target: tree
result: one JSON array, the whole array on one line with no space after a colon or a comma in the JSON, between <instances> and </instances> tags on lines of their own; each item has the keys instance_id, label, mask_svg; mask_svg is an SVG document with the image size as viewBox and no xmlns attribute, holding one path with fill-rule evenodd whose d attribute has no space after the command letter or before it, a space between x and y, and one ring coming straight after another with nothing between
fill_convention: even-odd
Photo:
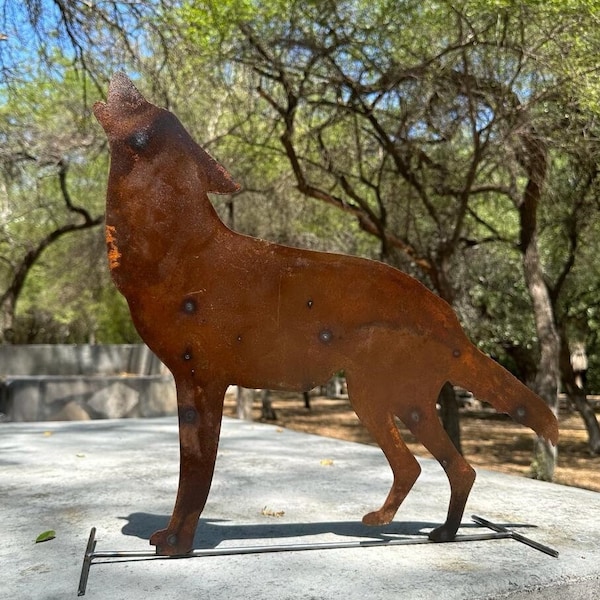
<instances>
[{"instance_id":1,"label":"tree","mask_svg":"<svg viewBox=\"0 0 600 600\"><path fill-rule=\"evenodd\" d=\"M0 341L82 341L93 338L97 332L114 341L133 341L133 328L123 320L123 302L105 291L107 281L105 264L84 251L91 242L98 251L97 237L85 237L86 232L96 229L103 219L104 177L107 166L106 141L92 122L90 106L95 98L105 93L107 77L120 66L143 63L149 56L160 61L160 28L153 27L162 3L105 2L98 4L28 0L19 4L3 0L0 15L0 99L0 135L3 143L0 151L2 219L0 234ZM51 306L50 289L60 289L63 301L69 289L71 306L77 303L80 309L67 316L60 306L61 297ZM17 303L26 307L15 323ZM40 296L28 302L35 289L42 290ZM80 260L87 256L89 262L84 267Z\"/></svg>"},{"instance_id":2,"label":"tree","mask_svg":"<svg viewBox=\"0 0 600 600\"><path fill-rule=\"evenodd\" d=\"M563 151L556 161L554 191L556 201L547 210L545 227L553 232L552 241L554 271L547 280L560 338L560 357L559 364L564 390L581 415L588 434L588 443L591 454L600 454L600 426L593 409L586 397L586 385L578 383L576 373L571 363L571 356L575 346L589 339L594 327L590 314L599 292L595 250L597 250L600 182L598 167L599 151L597 147L598 119L589 117L582 121L579 117L580 112L576 104L571 106L572 114L569 127L576 130L581 140L577 146L558 147Z\"/></svg>"},{"instance_id":3,"label":"tree","mask_svg":"<svg viewBox=\"0 0 600 600\"><path fill-rule=\"evenodd\" d=\"M458 285L453 272L465 246L473 247L484 241L466 236L482 226L495 240L494 226L481 220L474 208L474 200L506 196L520 220L516 243L521 252L523 272L531 302L540 354L535 389L557 412L559 338L539 245L538 211L547 188L549 164L545 133L558 128L543 109L549 104L559 106L563 97L556 92L567 87L580 93L576 78L596 69L583 50L576 52L577 76L573 77L561 64L574 41L585 46L585 22L594 23L593 9L580 10L576 3L508 6L504 3L465 2L458 5L442 2L430 7L406 1L400 12L386 2L285 3L285 12L259 2L204 3L201 9L184 7L184 20L193 26L192 43L219 38L231 71L242 69L266 104L259 118L271 120L270 136L260 143L271 150L279 142L302 193L353 215L363 229L380 239L382 258L416 272L447 300L455 304ZM537 477L551 478L555 456L549 447L539 443Z\"/></svg>"},{"instance_id":4,"label":"tree","mask_svg":"<svg viewBox=\"0 0 600 600\"><path fill-rule=\"evenodd\" d=\"M467 41L457 40L450 49L440 48L438 56L423 56L416 65L402 66L388 60L392 31L398 24L386 25L385 6L377 6L369 19L349 19L348 8L330 2L322 13L323 6L294 4L288 23L267 23L267 31L260 29L260 20L240 23L246 50L233 59L255 71L258 92L268 103L274 123L271 134L279 129L279 138L302 193L332 205L355 216L361 228L380 239L382 258L423 276L443 298L454 304L456 287L451 275L474 179L485 156L486 124L477 123L477 111L467 102L445 105L432 85L433 79L443 77L443 95L464 97L452 69L445 75L440 60L454 53L459 64L464 62L459 50ZM449 146L455 148L460 168L450 168L440 160L441 135ZM395 47L395 54L408 55L412 48ZM444 415L456 418L456 405ZM454 444L460 447L457 426ZM274 139L267 139L262 145L270 146ZM445 393L440 401L454 397ZM454 122L448 115L458 113ZM361 3L360 10L370 11ZM277 31L287 32L283 38Z\"/></svg>"},{"instance_id":5,"label":"tree","mask_svg":"<svg viewBox=\"0 0 600 600\"><path fill-rule=\"evenodd\" d=\"M424 3L408 0L403 2L350 0L317 2L244 0L223 0L181 4L167 0L147 2L53 3L28 0L18 6L4 2L0 32L0 67L13 87L26 55L4 42L33 40L45 65L55 70L67 56L79 71L84 107L90 88L103 94L108 73L123 65L133 65L159 103L175 109L220 160L235 159L233 170L249 190L246 195L226 202L221 209L239 228L287 242L322 247L321 231L333 231L338 238L332 248L372 255L375 240L379 257L417 276L457 308L469 329L476 330L478 310L507 318L504 327L496 326L496 353L514 365L556 410L561 337L584 336L589 343L598 345L596 286L585 272L593 267L593 216L597 208L597 187L592 182L581 206L567 193L570 183L587 179L577 166L597 164L591 133L600 102L596 57L598 11L594 3L562 2L507 4L504 0ZM299 236L299 213L282 204L281 196L318 200L321 206ZM259 217L255 197L266 207L276 207L278 219ZM355 245L348 234L348 219L364 234ZM469 301L477 295L465 285L468 278L481 293L474 308ZM502 290L501 273L515 283L515 290ZM539 476L549 478L553 455L540 470ZM554 205L565 213L558 221L550 217ZM317 221L321 213L331 222L324 230ZM111 47L108 59L96 49ZM509 312L502 303L520 307ZM500 336L502 328L515 335ZM521 276L513 272L520 261ZM168 52L174 46L187 52Z\"/></svg>"},{"instance_id":6,"label":"tree","mask_svg":"<svg viewBox=\"0 0 600 600\"><path fill-rule=\"evenodd\" d=\"M23 292L28 275L48 248L66 235L97 227L104 220L100 202L79 202L75 198L91 191L95 184L89 179L91 172L84 164L90 150L98 142L86 128L81 126L79 108L70 98L56 92L52 82L36 80L5 91L7 100L0 112L0 134L3 139L0 163L4 193L3 220L0 236L2 263L0 297L0 341L10 341L18 302ZM75 82L63 80L64 89ZM97 200L101 198L100 187L96 185ZM61 105L61 112L55 109ZM73 178L73 171L79 172Z\"/></svg>"}]
</instances>

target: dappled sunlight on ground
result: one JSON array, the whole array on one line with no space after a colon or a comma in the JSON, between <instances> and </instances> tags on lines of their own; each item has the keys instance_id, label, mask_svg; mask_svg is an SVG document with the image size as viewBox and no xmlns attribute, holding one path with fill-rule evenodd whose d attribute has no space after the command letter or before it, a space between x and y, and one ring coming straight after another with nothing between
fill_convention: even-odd
<instances>
[{"instance_id":1,"label":"dappled sunlight on ground","mask_svg":"<svg viewBox=\"0 0 600 600\"><path fill-rule=\"evenodd\" d=\"M507 417L491 411L469 411L461 408L461 430L463 449L468 461L476 468L484 468L522 476L529 476L534 437L530 430L514 423ZM372 444L373 440L353 412L347 399L329 399L321 397L311 397L311 410L306 410L302 397L294 394L273 395L272 403L278 418L272 423L294 430L363 443ZM560 415L560 436L557 467L555 477L557 483L584 488L600 492L600 456L590 456L587 444L587 434L582 420L577 412ZM419 456L430 457L429 453L418 443L406 428L400 424L403 437L413 453ZM235 397L227 396L224 414L235 417ZM261 420L260 401L254 403L253 418L257 421Z\"/></svg>"}]
</instances>

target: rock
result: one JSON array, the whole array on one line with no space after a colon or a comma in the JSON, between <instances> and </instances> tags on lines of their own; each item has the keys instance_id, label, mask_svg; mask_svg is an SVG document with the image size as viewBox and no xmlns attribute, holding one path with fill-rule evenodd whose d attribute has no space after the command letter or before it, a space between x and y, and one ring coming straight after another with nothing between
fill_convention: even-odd
<instances>
[{"instance_id":1,"label":"rock","mask_svg":"<svg viewBox=\"0 0 600 600\"><path fill-rule=\"evenodd\" d=\"M177 406L176 391L173 378L169 375L155 378L145 386L140 395L139 410L139 416L144 417L150 417L169 416L177 414Z\"/></svg>"},{"instance_id":2,"label":"rock","mask_svg":"<svg viewBox=\"0 0 600 600\"><path fill-rule=\"evenodd\" d=\"M70 401L58 411L49 417L49 421L75 421L90 420L91 418L87 411L75 401Z\"/></svg>"},{"instance_id":3,"label":"rock","mask_svg":"<svg viewBox=\"0 0 600 600\"><path fill-rule=\"evenodd\" d=\"M89 407L97 414L98 418L106 418L111 419L125 417L136 406L139 400L138 392L122 382L115 382L94 393L88 402Z\"/></svg>"}]
</instances>

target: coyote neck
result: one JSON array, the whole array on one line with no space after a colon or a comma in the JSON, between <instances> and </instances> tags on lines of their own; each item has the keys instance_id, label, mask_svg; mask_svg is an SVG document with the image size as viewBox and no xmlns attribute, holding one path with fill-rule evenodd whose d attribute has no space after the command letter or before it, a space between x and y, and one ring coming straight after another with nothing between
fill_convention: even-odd
<instances>
[{"instance_id":1,"label":"coyote neck","mask_svg":"<svg viewBox=\"0 0 600 600\"><path fill-rule=\"evenodd\" d=\"M128 297L171 276L179 260L187 254L198 254L215 240L230 232L220 219L208 199L205 198L193 204L182 201L177 207L165 207L157 202L155 207L144 205L124 210L121 203L116 207L107 206L105 233L108 263L114 281L120 291ZM192 207L185 211L186 205Z\"/></svg>"}]
</instances>

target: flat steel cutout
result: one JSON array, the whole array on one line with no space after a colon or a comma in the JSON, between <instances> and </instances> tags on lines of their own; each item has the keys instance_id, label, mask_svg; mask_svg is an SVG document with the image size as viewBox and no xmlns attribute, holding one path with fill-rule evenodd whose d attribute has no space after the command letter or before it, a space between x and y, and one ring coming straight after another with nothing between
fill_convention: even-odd
<instances>
[{"instance_id":1,"label":"flat steel cutout","mask_svg":"<svg viewBox=\"0 0 600 600\"><path fill-rule=\"evenodd\" d=\"M148 103L125 75L117 72L110 82L107 101L94 104L94 113L108 136L111 152L106 211L106 239L109 267L115 284L127 300L135 326L143 340L173 373L177 388L180 446L180 478L174 510L167 528L154 533L150 541L159 555L182 555L190 552L198 521L210 490L219 439L224 393L229 385L304 392L326 382L335 373L344 371L353 408L385 454L394 474L393 485L381 508L362 517L365 525L389 524L419 475L421 467L403 442L394 419L398 417L443 466L452 492L446 521L429 534L431 541L451 541L456 535L476 473L454 447L440 423L436 409L438 394L445 382L459 385L556 445L559 431L554 414L538 396L478 349L467 338L450 306L412 277L381 263L354 257L296 249L235 233L222 224L209 200L207 193L231 194L240 189L226 170L195 143L174 114Z\"/></svg>"}]
</instances>

